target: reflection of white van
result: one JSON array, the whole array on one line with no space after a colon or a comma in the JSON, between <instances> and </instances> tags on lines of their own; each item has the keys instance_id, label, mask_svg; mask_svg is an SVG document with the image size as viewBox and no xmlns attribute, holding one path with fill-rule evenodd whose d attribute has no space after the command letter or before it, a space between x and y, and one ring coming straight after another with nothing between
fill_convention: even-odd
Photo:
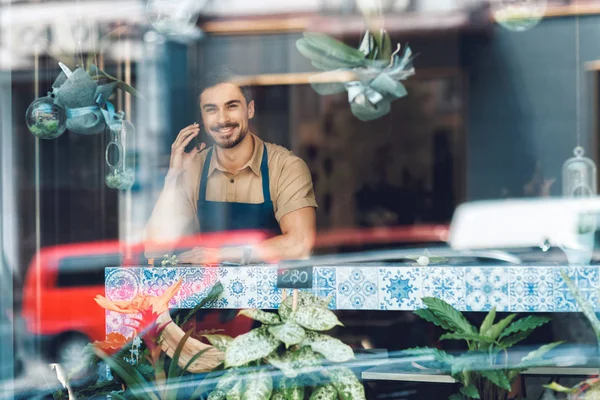
<instances>
[{"instance_id":1,"label":"reflection of white van","mask_svg":"<svg viewBox=\"0 0 600 400\"><path fill-rule=\"evenodd\" d=\"M456 209L451 223L449 235L449 245L454 249L517 249L543 247L559 247L564 250L570 262L583 263L592 256L595 235L600 215L600 196L586 199L564 198L557 198L481 201L466 203Z\"/></svg>"}]
</instances>

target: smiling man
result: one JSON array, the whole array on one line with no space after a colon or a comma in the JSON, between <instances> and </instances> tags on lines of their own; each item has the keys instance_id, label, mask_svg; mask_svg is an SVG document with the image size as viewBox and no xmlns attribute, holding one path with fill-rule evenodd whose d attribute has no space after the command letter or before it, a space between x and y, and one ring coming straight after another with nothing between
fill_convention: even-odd
<instances>
[{"instance_id":1,"label":"smiling man","mask_svg":"<svg viewBox=\"0 0 600 400\"><path fill-rule=\"evenodd\" d=\"M170 164L164 187L147 226L147 242L155 244L175 240L181 236L197 232L212 232L259 229L271 232L273 237L253 247L216 249L197 248L179 256L180 262L201 263L208 261L273 260L302 258L310 255L314 241L316 225L316 204L310 172L303 161L281 146L264 142L249 130L249 120L254 117L255 109L250 90L233 83L233 75L222 74L208 80L199 97L203 128L215 142L208 150L203 143L186 153L185 148L200 134L201 126L196 123L181 129L172 146Z\"/></svg>"}]
</instances>

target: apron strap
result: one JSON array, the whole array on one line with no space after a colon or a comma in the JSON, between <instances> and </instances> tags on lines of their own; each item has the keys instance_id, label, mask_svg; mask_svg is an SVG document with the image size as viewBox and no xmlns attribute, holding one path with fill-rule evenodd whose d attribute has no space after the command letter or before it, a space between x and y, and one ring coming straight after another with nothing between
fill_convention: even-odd
<instances>
[{"instance_id":1,"label":"apron strap","mask_svg":"<svg viewBox=\"0 0 600 400\"><path fill-rule=\"evenodd\" d=\"M212 156L213 151L213 147L211 147L208 152L205 161L202 172L200 186L199 201L205 201L206 199L206 192L208 176L208 173Z\"/></svg>"},{"instance_id":2,"label":"apron strap","mask_svg":"<svg viewBox=\"0 0 600 400\"><path fill-rule=\"evenodd\" d=\"M268 158L266 144L263 144L263 154L262 158L260 171L261 171L262 184L263 192L264 202L271 202L270 187L269 177Z\"/></svg>"},{"instance_id":3,"label":"apron strap","mask_svg":"<svg viewBox=\"0 0 600 400\"><path fill-rule=\"evenodd\" d=\"M268 160L268 156L267 149L265 144L263 144L263 154L260 167L262 182L262 188L263 192L264 202L271 202L270 187L269 177ZM204 201L206 200L206 191L207 187L208 173L212 156L213 151L213 147L211 147L208 152L205 161L202 172L200 185L199 200Z\"/></svg>"}]
</instances>

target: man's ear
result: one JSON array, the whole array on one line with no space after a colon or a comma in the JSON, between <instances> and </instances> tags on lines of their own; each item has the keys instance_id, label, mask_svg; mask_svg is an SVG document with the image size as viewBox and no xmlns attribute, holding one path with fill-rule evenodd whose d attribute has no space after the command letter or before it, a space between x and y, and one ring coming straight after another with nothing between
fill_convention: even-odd
<instances>
[{"instance_id":1,"label":"man's ear","mask_svg":"<svg viewBox=\"0 0 600 400\"><path fill-rule=\"evenodd\" d=\"M248 102L247 113L248 111L248 118L251 119L254 117L255 110L254 105L254 100L251 100L249 104Z\"/></svg>"}]
</instances>

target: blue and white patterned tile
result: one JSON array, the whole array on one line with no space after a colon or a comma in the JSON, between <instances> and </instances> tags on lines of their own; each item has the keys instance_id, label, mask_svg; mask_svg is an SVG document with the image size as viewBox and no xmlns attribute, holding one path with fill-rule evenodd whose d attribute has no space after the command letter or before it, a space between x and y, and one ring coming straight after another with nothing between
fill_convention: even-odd
<instances>
[{"instance_id":1,"label":"blue and white patterned tile","mask_svg":"<svg viewBox=\"0 0 600 400\"><path fill-rule=\"evenodd\" d=\"M379 305L379 310L414 310L422 307L422 285L421 268L415 267L380 267L378 271Z\"/></svg>"},{"instance_id":2,"label":"blue and white patterned tile","mask_svg":"<svg viewBox=\"0 0 600 400\"><path fill-rule=\"evenodd\" d=\"M224 289L222 294L216 303L217 308L225 308L236 309L253 308L257 308L257 277L255 268L249 267L222 267L218 269L219 280L222 284Z\"/></svg>"},{"instance_id":3,"label":"blue and white patterned tile","mask_svg":"<svg viewBox=\"0 0 600 400\"><path fill-rule=\"evenodd\" d=\"M566 273L567 275L573 283L577 284L577 276L578 276L576 267L553 267L554 285L554 290L568 290L568 287L562 276L562 272Z\"/></svg>"},{"instance_id":4,"label":"blue and white patterned tile","mask_svg":"<svg viewBox=\"0 0 600 400\"><path fill-rule=\"evenodd\" d=\"M577 286L580 290L597 289L600 285L599 272L600 267L596 266L582 266L576 268L576 272Z\"/></svg>"},{"instance_id":5,"label":"blue and white patterned tile","mask_svg":"<svg viewBox=\"0 0 600 400\"><path fill-rule=\"evenodd\" d=\"M422 269L422 297L435 297L443 300L460 310L464 309L465 305L465 293L464 278L465 272L463 267L427 267Z\"/></svg>"},{"instance_id":6,"label":"blue and white patterned tile","mask_svg":"<svg viewBox=\"0 0 600 400\"><path fill-rule=\"evenodd\" d=\"M599 294L598 290L581 290L580 292L583 299L593 306L593 308L597 313L600 309L599 298ZM580 307L578 305L578 310L581 311Z\"/></svg>"},{"instance_id":7,"label":"blue and white patterned tile","mask_svg":"<svg viewBox=\"0 0 600 400\"><path fill-rule=\"evenodd\" d=\"M331 297L331 300L328 307L335 310L337 307L336 273L336 268L328 267L315 267L314 270L313 289L313 293L318 296L324 298Z\"/></svg>"},{"instance_id":8,"label":"blue and white patterned tile","mask_svg":"<svg viewBox=\"0 0 600 400\"><path fill-rule=\"evenodd\" d=\"M178 268L170 267L154 267L152 268L143 268L141 272L141 280L143 293L147 295L158 296L164 293L166 289L176 283L179 279ZM169 307L177 307L177 301L174 296L169 303Z\"/></svg>"},{"instance_id":9,"label":"blue and white patterned tile","mask_svg":"<svg viewBox=\"0 0 600 400\"><path fill-rule=\"evenodd\" d=\"M146 294L157 295L161 294L165 289L177 282L179 278L178 269L173 267L154 267L152 268L143 268L141 272L141 279L142 285Z\"/></svg>"},{"instance_id":10,"label":"blue and white patterned tile","mask_svg":"<svg viewBox=\"0 0 600 400\"><path fill-rule=\"evenodd\" d=\"M579 267L568 267L564 268L560 267L553 268L554 276L554 303L556 312L571 312L577 310L577 304L575 299L568 287L563 277L563 273L567 275L570 280L578 287ZM583 284L587 283L584 275L581 280L582 285Z\"/></svg>"},{"instance_id":11,"label":"blue and white patterned tile","mask_svg":"<svg viewBox=\"0 0 600 400\"><path fill-rule=\"evenodd\" d=\"M495 306L498 311L508 311L509 307L508 278L508 268L496 267L489 267L477 268L465 267L466 297L466 311L489 311Z\"/></svg>"},{"instance_id":12,"label":"blue and white patterned tile","mask_svg":"<svg viewBox=\"0 0 600 400\"><path fill-rule=\"evenodd\" d=\"M555 290L554 295L554 310L552 311L559 312L571 312L576 311L578 307L575 299L569 290Z\"/></svg>"},{"instance_id":13,"label":"blue and white patterned tile","mask_svg":"<svg viewBox=\"0 0 600 400\"><path fill-rule=\"evenodd\" d=\"M105 293L107 298L114 301L117 300L130 300L137 295L141 293L142 286L140 276L141 269L137 268L105 268Z\"/></svg>"},{"instance_id":14,"label":"blue and white patterned tile","mask_svg":"<svg viewBox=\"0 0 600 400\"><path fill-rule=\"evenodd\" d=\"M265 309L277 309L282 300L282 290L277 288L277 266L272 266L264 267L253 267L256 278L256 308Z\"/></svg>"},{"instance_id":15,"label":"blue and white patterned tile","mask_svg":"<svg viewBox=\"0 0 600 400\"><path fill-rule=\"evenodd\" d=\"M214 268L182 267L177 270L180 279L182 279L182 284L180 289L175 296L175 300L178 308L191 309L198 305L207 295L218 280L217 270Z\"/></svg>"},{"instance_id":16,"label":"blue and white patterned tile","mask_svg":"<svg viewBox=\"0 0 600 400\"><path fill-rule=\"evenodd\" d=\"M377 280L377 268L371 267L338 267L336 275L337 287L337 309L376 309L378 305Z\"/></svg>"},{"instance_id":17,"label":"blue and white patterned tile","mask_svg":"<svg viewBox=\"0 0 600 400\"><path fill-rule=\"evenodd\" d=\"M510 311L553 311L555 308L554 291L554 268L546 267L528 267L517 266L513 267L509 267L509 299Z\"/></svg>"}]
</instances>

